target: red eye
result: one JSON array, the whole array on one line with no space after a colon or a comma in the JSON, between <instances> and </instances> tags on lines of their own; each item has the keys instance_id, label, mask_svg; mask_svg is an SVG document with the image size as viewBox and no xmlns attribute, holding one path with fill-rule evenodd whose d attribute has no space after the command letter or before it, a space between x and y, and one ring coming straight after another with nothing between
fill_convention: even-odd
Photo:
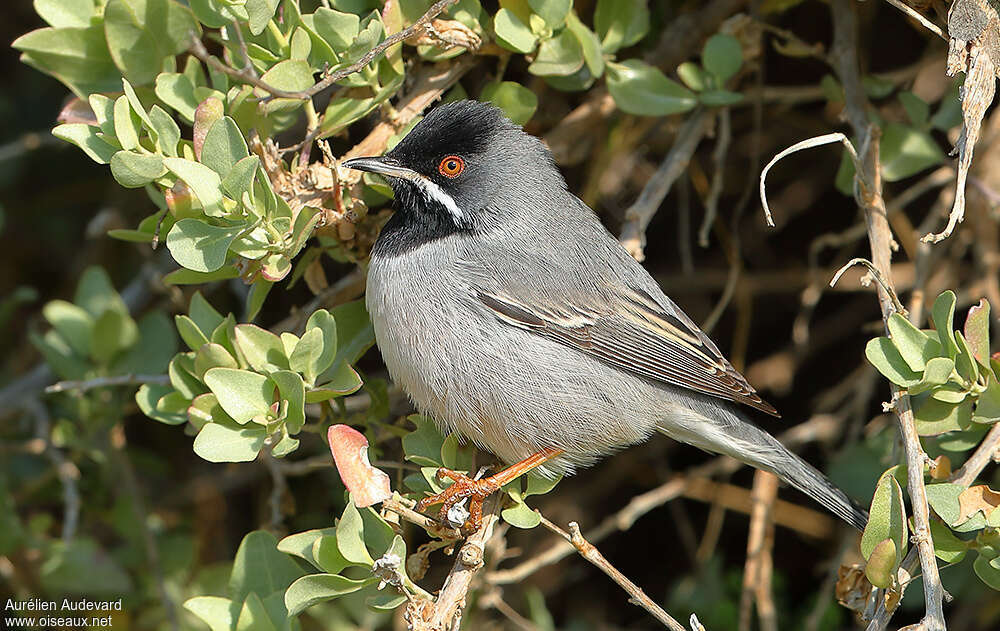
<instances>
[{"instance_id":1,"label":"red eye","mask_svg":"<svg viewBox=\"0 0 1000 631\"><path fill-rule=\"evenodd\" d=\"M440 163L438 169L441 174L449 178L454 178L459 176L464 171L465 165L464 160L458 156L454 155L451 155L444 158Z\"/></svg>"}]
</instances>

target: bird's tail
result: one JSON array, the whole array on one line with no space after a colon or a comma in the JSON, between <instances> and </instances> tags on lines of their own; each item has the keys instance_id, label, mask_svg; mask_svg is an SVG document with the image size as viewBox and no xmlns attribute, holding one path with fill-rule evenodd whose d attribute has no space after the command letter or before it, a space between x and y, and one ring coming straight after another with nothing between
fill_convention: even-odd
<instances>
[{"instance_id":1,"label":"bird's tail","mask_svg":"<svg viewBox=\"0 0 1000 631\"><path fill-rule=\"evenodd\" d=\"M822 473L783 446L778 440L749 421L742 418L738 411L725 404L721 405L715 401L703 401L698 398L665 419L658 426L659 431L677 440L693 445L710 452L728 455L756 468L770 472L814 499L832 513L859 530L863 530L868 521L868 513L836 486Z\"/></svg>"}]
</instances>

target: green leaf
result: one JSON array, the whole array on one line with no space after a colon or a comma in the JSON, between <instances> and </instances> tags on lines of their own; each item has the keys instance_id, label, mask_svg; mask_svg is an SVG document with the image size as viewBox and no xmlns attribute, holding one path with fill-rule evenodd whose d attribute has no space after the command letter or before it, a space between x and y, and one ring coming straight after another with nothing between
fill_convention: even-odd
<instances>
[{"instance_id":1,"label":"green leaf","mask_svg":"<svg viewBox=\"0 0 1000 631\"><path fill-rule=\"evenodd\" d=\"M222 188L234 199L242 202L245 200L249 202L249 209L254 210L254 181L259 168L260 161L257 155L251 155L238 160L224 177L222 181Z\"/></svg>"},{"instance_id":2,"label":"green leaf","mask_svg":"<svg viewBox=\"0 0 1000 631\"><path fill-rule=\"evenodd\" d=\"M167 235L166 244L174 259L182 266L196 272L212 272L220 269L224 265L229 248L233 241L244 229L240 226L226 227L210 225L198 220L189 218L178 221Z\"/></svg>"},{"instance_id":3,"label":"green leaf","mask_svg":"<svg viewBox=\"0 0 1000 631\"><path fill-rule=\"evenodd\" d=\"M194 375L194 353L178 353L170 362L168 368L168 373L172 386L189 400L206 391L205 387Z\"/></svg>"},{"instance_id":4,"label":"green leaf","mask_svg":"<svg viewBox=\"0 0 1000 631\"><path fill-rule=\"evenodd\" d=\"M134 113L126 96L123 95L117 98L114 105L114 123L115 135L119 143L123 149L131 151L139 148L140 144L139 137L140 129L138 117Z\"/></svg>"},{"instance_id":5,"label":"green leaf","mask_svg":"<svg viewBox=\"0 0 1000 631\"><path fill-rule=\"evenodd\" d=\"M866 559L870 558L877 545L885 539L892 540L895 545L894 550L900 559L906 554L908 540L906 516L901 487L896 479L889 471L881 476L876 488L870 510L870 517L861 538L861 552Z\"/></svg>"},{"instance_id":6,"label":"green leaf","mask_svg":"<svg viewBox=\"0 0 1000 631\"><path fill-rule=\"evenodd\" d=\"M45 318L69 345L77 355L85 356L89 354L94 326L94 318L84 309L74 304L61 300L53 300L44 306L42 312Z\"/></svg>"},{"instance_id":7,"label":"green leaf","mask_svg":"<svg viewBox=\"0 0 1000 631\"><path fill-rule=\"evenodd\" d=\"M944 385L951 377L955 367L954 361L946 357L934 357L927 362L920 381L916 384L908 388L910 394L918 394L936 386Z\"/></svg>"},{"instance_id":8,"label":"green leaf","mask_svg":"<svg viewBox=\"0 0 1000 631\"><path fill-rule=\"evenodd\" d=\"M246 309L245 320L254 320L262 307L267 296L273 286L273 282L268 281L262 278L258 278L251 286L246 301Z\"/></svg>"},{"instance_id":9,"label":"green leaf","mask_svg":"<svg viewBox=\"0 0 1000 631\"><path fill-rule=\"evenodd\" d=\"M521 497L526 498L533 495L543 495L549 493L562 479L561 475L554 478L546 478L538 475L528 474L526 488Z\"/></svg>"},{"instance_id":10,"label":"green leaf","mask_svg":"<svg viewBox=\"0 0 1000 631\"><path fill-rule=\"evenodd\" d=\"M176 111L187 122L191 124L194 120L195 111L200 102L195 95L195 85L187 75L178 73L161 73L156 77L155 92L157 97Z\"/></svg>"},{"instance_id":11,"label":"green leaf","mask_svg":"<svg viewBox=\"0 0 1000 631\"><path fill-rule=\"evenodd\" d=\"M955 331L954 335L959 352L955 359L956 372L969 383L974 383L978 381L979 377L979 372L977 359L960 331Z\"/></svg>"},{"instance_id":12,"label":"green leaf","mask_svg":"<svg viewBox=\"0 0 1000 631\"><path fill-rule=\"evenodd\" d=\"M179 425L187 422L187 415L182 412L162 412L157 409L157 404L160 399L174 391L172 387L165 385L143 384L135 394L135 400L141 411L149 418L170 425Z\"/></svg>"},{"instance_id":13,"label":"green leaf","mask_svg":"<svg viewBox=\"0 0 1000 631\"><path fill-rule=\"evenodd\" d=\"M876 544L870 554L865 569L865 574L873 586L886 589L894 584L896 572L900 561L900 557L893 539L886 538Z\"/></svg>"},{"instance_id":14,"label":"green leaf","mask_svg":"<svg viewBox=\"0 0 1000 631\"><path fill-rule=\"evenodd\" d=\"M507 523L518 528L529 529L536 527L541 521L539 514L522 502L518 502L512 507L505 509L501 512L501 516Z\"/></svg>"},{"instance_id":15,"label":"green leaf","mask_svg":"<svg viewBox=\"0 0 1000 631\"><path fill-rule=\"evenodd\" d=\"M189 305L189 313L190 317L205 336L210 336L225 319L204 297L199 290L192 295Z\"/></svg>"},{"instance_id":16,"label":"green leaf","mask_svg":"<svg viewBox=\"0 0 1000 631\"><path fill-rule=\"evenodd\" d=\"M214 343L206 343L199 348L196 352L195 361L195 373L198 378L203 379L206 372L213 368L228 368L235 369L239 367L236 361L222 345Z\"/></svg>"},{"instance_id":17,"label":"green leaf","mask_svg":"<svg viewBox=\"0 0 1000 631\"><path fill-rule=\"evenodd\" d=\"M249 20L249 27L252 34L256 36L261 34L264 30L269 22L273 17L280 0L246 0L245 6Z\"/></svg>"},{"instance_id":18,"label":"green leaf","mask_svg":"<svg viewBox=\"0 0 1000 631\"><path fill-rule=\"evenodd\" d=\"M418 415L411 415L408 419L416 425L416 429L403 437L402 441L406 460L425 466L438 466L442 464L439 460L444 439L435 427L432 421L426 417Z\"/></svg>"},{"instance_id":19,"label":"green leaf","mask_svg":"<svg viewBox=\"0 0 1000 631\"><path fill-rule=\"evenodd\" d=\"M336 371L338 362L356 363L374 343L374 329L366 309L364 300L358 300L336 306L331 312L337 322L337 351L333 366Z\"/></svg>"},{"instance_id":20,"label":"green leaf","mask_svg":"<svg viewBox=\"0 0 1000 631\"><path fill-rule=\"evenodd\" d=\"M255 417L267 414L273 401L274 385L266 376L249 371L224 368L214 368L205 374L205 383L217 397L222 408L239 424L245 424Z\"/></svg>"},{"instance_id":21,"label":"green leaf","mask_svg":"<svg viewBox=\"0 0 1000 631\"><path fill-rule=\"evenodd\" d=\"M306 331L317 329L321 332L322 346L322 351L316 360L316 367L319 373L326 371L333 363L337 354L338 344L337 321L326 309L320 309L311 314L306 324Z\"/></svg>"},{"instance_id":22,"label":"green leaf","mask_svg":"<svg viewBox=\"0 0 1000 631\"><path fill-rule=\"evenodd\" d=\"M337 525L337 532L336 537L338 549L345 559L352 563L368 566L373 565L374 561L371 557L364 542L364 524L361 516L357 508L352 501L349 501Z\"/></svg>"},{"instance_id":23,"label":"green leaf","mask_svg":"<svg viewBox=\"0 0 1000 631\"><path fill-rule=\"evenodd\" d=\"M888 337L880 337L870 340L866 346L865 355L869 362L885 377L898 386L905 387L920 383L920 375L912 370L902 357L898 349Z\"/></svg>"},{"instance_id":24,"label":"green leaf","mask_svg":"<svg viewBox=\"0 0 1000 631\"><path fill-rule=\"evenodd\" d=\"M594 24L597 34L600 38L604 52L613 53L623 48L633 45L642 39L649 30L650 17L647 5L647 0L598 0L594 16Z\"/></svg>"},{"instance_id":25,"label":"green leaf","mask_svg":"<svg viewBox=\"0 0 1000 631\"><path fill-rule=\"evenodd\" d=\"M239 351L254 370L263 373L270 373L276 370L288 370L290 366L281 339L276 335L267 330L252 324L240 324L235 327L235 342Z\"/></svg>"},{"instance_id":26,"label":"green leaf","mask_svg":"<svg viewBox=\"0 0 1000 631\"><path fill-rule=\"evenodd\" d=\"M207 166L194 161L181 158L163 158L164 166L175 174L189 187L201 203L206 215L214 217L220 217L226 215L222 204L221 179L218 173Z\"/></svg>"},{"instance_id":27,"label":"green leaf","mask_svg":"<svg viewBox=\"0 0 1000 631\"><path fill-rule=\"evenodd\" d=\"M255 592L251 592L247 596L243 604L236 626L236 631L277 631L277 630L270 618L259 595Z\"/></svg>"},{"instance_id":28,"label":"green leaf","mask_svg":"<svg viewBox=\"0 0 1000 631\"><path fill-rule=\"evenodd\" d=\"M90 341L90 356L99 363L106 363L119 353L135 345L139 339L139 334L137 325L130 315L116 310L107 310L95 320Z\"/></svg>"},{"instance_id":29,"label":"green leaf","mask_svg":"<svg viewBox=\"0 0 1000 631\"><path fill-rule=\"evenodd\" d=\"M162 156L158 154L143 154L130 151L118 151L112 157L110 163L111 172L116 181L125 188L138 188L144 186L166 174Z\"/></svg>"},{"instance_id":30,"label":"green leaf","mask_svg":"<svg viewBox=\"0 0 1000 631\"><path fill-rule=\"evenodd\" d=\"M716 78L717 83L720 87L730 78L738 72L743 62L742 49L739 40L730 35L719 33L710 37L705 44L702 54L702 62L705 69Z\"/></svg>"},{"instance_id":31,"label":"green leaf","mask_svg":"<svg viewBox=\"0 0 1000 631\"><path fill-rule=\"evenodd\" d=\"M80 123L58 125L52 131L53 136L62 140L72 143L84 151L91 159L100 164L107 164L118 149L100 137L100 128Z\"/></svg>"},{"instance_id":32,"label":"green leaf","mask_svg":"<svg viewBox=\"0 0 1000 631\"><path fill-rule=\"evenodd\" d=\"M283 591L304 573L296 562L277 549L277 539L269 532L258 530L246 535L240 545L235 557L229 583L229 592L234 601L242 602L250 592L269 595L277 591Z\"/></svg>"},{"instance_id":33,"label":"green leaf","mask_svg":"<svg viewBox=\"0 0 1000 631\"><path fill-rule=\"evenodd\" d=\"M232 631L234 622L233 617L232 601L226 598L211 596L200 596L186 600L183 607L196 616L210 627L211 631Z\"/></svg>"},{"instance_id":34,"label":"green leaf","mask_svg":"<svg viewBox=\"0 0 1000 631\"><path fill-rule=\"evenodd\" d=\"M34 0L33 5L39 16L51 26L56 27L78 27L83 28L88 27L95 12L94 0Z\"/></svg>"},{"instance_id":35,"label":"green leaf","mask_svg":"<svg viewBox=\"0 0 1000 631\"><path fill-rule=\"evenodd\" d=\"M989 558L980 553L974 561L973 566L976 575L989 587L1000 592L1000 557Z\"/></svg>"},{"instance_id":36,"label":"green leaf","mask_svg":"<svg viewBox=\"0 0 1000 631\"><path fill-rule=\"evenodd\" d=\"M91 539L79 535L67 543L57 539L48 543L44 562L40 564L39 575L40 587L47 592L56 593L99 594L119 594L133 589L132 582L127 574L108 551L101 548Z\"/></svg>"},{"instance_id":37,"label":"green leaf","mask_svg":"<svg viewBox=\"0 0 1000 631\"><path fill-rule=\"evenodd\" d=\"M303 577L294 582L285 593L285 604L289 616L295 616L313 605L334 599L359 590L366 586L377 582L377 578L363 579L351 579L335 574L312 574Z\"/></svg>"},{"instance_id":38,"label":"green leaf","mask_svg":"<svg viewBox=\"0 0 1000 631\"><path fill-rule=\"evenodd\" d=\"M302 377L296 372L280 370L271 373L270 378L278 387L281 399L288 402L287 415L285 422L285 426L289 434L296 434L301 430L305 420L304 406L305 402L305 387Z\"/></svg>"},{"instance_id":39,"label":"green leaf","mask_svg":"<svg viewBox=\"0 0 1000 631\"><path fill-rule=\"evenodd\" d=\"M134 85L144 85L153 81L163 66L163 60L185 51L192 37L201 35L200 26L189 9L174 0L108 0L104 10L104 26L107 43L112 59L128 80Z\"/></svg>"},{"instance_id":40,"label":"green leaf","mask_svg":"<svg viewBox=\"0 0 1000 631\"><path fill-rule=\"evenodd\" d=\"M128 313L128 309L113 286L107 273L102 267L90 266L83 273L77 286L73 302L84 309L95 318L99 317L104 311L111 309L124 313Z\"/></svg>"},{"instance_id":41,"label":"green leaf","mask_svg":"<svg viewBox=\"0 0 1000 631\"><path fill-rule=\"evenodd\" d=\"M220 177L226 177L240 160L249 157L248 147L238 126L232 118L226 116L214 122L206 134L202 148L200 162L216 172Z\"/></svg>"},{"instance_id":42,"label":"green leaf","mask_svg":"<svg viewBox=\"0 0 1000 631\"><path fill-rule=\"evenodd\" d=\"M202 284L220 280L224 280L236 278L240 276L240 272L235 265L227 265L217 270L210 272L200 272L183 268L174 271L163 277L164 283L168 285L179 285Z\"/></svg>"},{"instance_id":43,"label":"green leaf","mask_svg":"<svg viewBox=\"0 0 1000 631\"><path fill-rule=\"evenodd\" d=\"M151 123L155 130L157 137L156 143L160 152L169 157L177 157L177 146L180 141L181 135L180 129L174 119L164 110L157 105L153 105L150 111L149 116Z\"/></svg>"},{"instance_id":44,"label":"green leaf","mask_svg":"<svg viewBox=\"0 0 1000 631\"><path fill-rule=\"evenodd\" d=\"M987 388L979 395L975 410L974 415L972 420L978 423L995 423L1000 420L1000 385L995 377L991 376L988 381Z\"/></svg>"},{"instance_id":45,"label":"green leaf","mask_svg":"<svg viewBox=\"0 0 1000 631\"><path fill-rule=\"evenodd\" d=\"M314 541L311 552L317 566L321 571L332 573L339 573L345 568L355 565L343 557L338 547L336 536L336 528L326 529L323 532L332 531L326 536L320 537Z\"/></svg>"},{"instance_id":46,"label":"green leaf","mask_svg":"<svg viewBox=\"0 0 1000 631\"><path fill-rule=\"evenodd\" d=\"M23 52L21 61L56 78L63 83L80 98L87 98L88 94L105 92L110 93L120 89L120 75L109 53L103 30L98 23L85 28L69 27L37 29L19 37L12 43L12 47Z\"/></svg>"},{"instance_id":47,"label":"green leaf","mask_svg":"<svg viewBox=\"0 0 1000 631\"><path fill-rule=\"evenodd\" d=\"M310 530L286 536L278 542L277 549L282 552L299 557L307 561L318 569L324 569L318 564L313 552L313 548L316 541L323 537L334 537L336 532L335 528L330 527L328 528Z\"/></svg>"},{"instance_id":48,"label":"green leaf","mask_svg":"<svg viewBox=\"0 0 1000 631\"><path fill-rule=\"evenodd\" d=\"M214 422L205 425L195 438L193 445L194 452L206 461L217 463L224 462L249 462L254 460L263 446L266 435L265 429L260 427L249 427L233 428Z\"/></svg>"},{"instance_id":49,"label":"green leaf","mask_svg":"<svg viewBox=\"0 0 1000 631\"><path fill-rule=\"evenodd\" d=\"M292 370L302 374L307 382L314 384L318 371L318 361L323 351L323 333L318 327L307 330L298 342L289 358L289 365ZM331 355L330 362L333 359Z\"/></svg>"},{"instance_id":50,"label":"green leaf","mask_svg":"<svg viewBox=\"0 0 1000 631\"><path fill-rule=\"evenodd\" d=\"M927 362L931 359L941 354L941 346L937 339L932 338L912 324L904 316L894 312L888 319L888 327L892 341L908 366L915 372L920 372L924 370Z\"/></svg>"},{"instance_id":51,"label":"green leaf","mask_svg":"<svg viewBox=\"0 0 1000 631\"><path fill-rule=\"evenodd\" d=\"M913 411L918 434L925 436L938 435L943 433L968 429L971 423L972 398L965 398L960 402L946 402L936 398L928 397L918 404Z\"/></svg>"},{"instance_id":52,"label":"green leaf","mask_svg":"<svg viewBox=\"0 0 1000 631\"><path fill-rule=\"evenodd\" d=\"M684 84L691 89L697 92L705 90L709 85L710 77L700 66L692 62L683 62L677 68L677 74Z\"/></svg>"},{"instance_id":53,"label":"green leaf","mask_svg":"<svg viewBox=\"0 0 1000 631\"><path fill-rule=\"evenodd\" d=\"M390 524L385 520L371 507L366 507L359 510L364 526L364 535L366 547L373 552L375 557L380 557L389 552L394 552L405 559L405 545L395 532Z\"/></svg>"},{"instance_id":54,"label":"green leaf","mask_svg":"<svg viewBox=\"0 0 1000 631\"><path fill-rule=\"evenodd\" d=\"M618 107L627 113L649 116L664 116L690 110L696 105L697 101L694 94L679 84L669 79L655 68L637 59L632 59L622 63L608 63L607 70L608 88Z\"/></svg>"},{"instance_id":55,"label":"green leaf","mask_svg":"<svg viewBox=\"0 0 1000 631\"><path fill-rule=\"evenodd\" d=\"M547 27L552 30L562 27L566 20L572 6L572 0L527 0L527 1L533 12L543 18Z\"/></svg>"},{"instance_id":56,"label":"green leaf","mask_svg":"<svg viewBox=\"0 0 1000 631\"><path fill-rule=\"evenodd\" d=\"M360 29L360 18L356 14L337 11L324 7L319 7L313 15L314 24L317 34L327 42L334 51L345 51L357 37Z\"/></svg>"},{"instance_id":57,"label":"green leaf","mask_svg":"<svg viewBox=\"0 0 1000 631\"><path fill-rule=\"evenodd\" d=\"M480 95L480 100L491 102L501 109L515 124L524 125L529 120L537 109L538 99L535 93L516 82L506 81L500 83L494 82L485 85Z\"/></svg>"},{"instance_id":58,"label":"green leaf","mask_svg":"<svg viewBox=\"0 0 1000 631\"><path fill-rule=\"evenodd\" d=\"M582 48L578 39L569 29L565 29L558 35L552 38L544 40L540 44L534 60L528 67L529 72L538 76L564 76L573 74L584 65L584 57Z\"/></svg>"},{"instance_id":59,"label":"green leaf","mask_svg":"<svg viewBox=\"0 0 1000 631\"><path fill-rule=\"evenodd\" d=\"M935 555L946 563L958 563L964 558L968 549L968 545L963 541L954 535L952 531L945 525L935 519L930 519L930 529L933 542Z\"/></svg>"},{"instance_id":60,"label":"green leaf","mask_svg":"<svg viewBox=\"0 0 1000 631\"><path fill-rule=\"evenodd\" d=\"M928 125L930 114L930 107L927 102L909 91L901 91L898 95L899 100L912 124L920 128L924 128Z\"/></svg>"},{"instance_id":61,"label":"green leaf","mask_svg":"<svg viewBox=\"0 0 1000 631\"><path fill-rule=\"evenodd\" d=\"M179 334L184 342L192 351L196 351L209 342L209 340L205 332L200 329L193 319L184 315L175 315L175 324Z\"/></svg>"},{"instance_id":62,"label":"green leaf","mask_svg":"<svg viewBox=\"0 0 1000 631\"><path fill-rule=\"evenodd\" d=\"M453 433L448 436L441 445L440 462L447 468L459 471L471 471L474 461L474 449L469 445L460 445L459 439L458 435Z\"/></svg>"},{"instance_id":63,"label":"green leaf","mask_svg":"<svg viewBox=\"0 0 1000 631\"><path fill-rule=\"evenodd\" d=\"M600 77L604 71L604 59L600 41L596 35L580 21L575 12L570 12L567 17L567 28L577 39L581 47L586 66L593 77Z\"/></svg>"},{"instance_id":64,"label":"green leaf","mask_svg":"<svg viewBox=\"0 0 1000 631\"><path fill-rule=\"evenodd\" d=\"M947 289L937 297L932 308L931 316L934 326L938 333L940 344L949 357L954 359L959 351L954 336L954 316L956 297L953 291Z\"/></svg>"},{"instance_id":65,"label":"green leaf","mask_svg":"<svg viewBox=\"0 0 1000 631\"><path fill-rule=\"evenodd\" d=\"M505 8L501 8L495 15L493 24L497 39L497 43L503 47L518 53L529 53L533 51L537 43L537 37L527 25L519 19L517 15Z\"/></svg>"},{"instance_id":66,"label":"green leaf","mask_svg":"<svg viewBox=\"0 0 1000 631\"><path fill-rule=\"evenodd\" d=\"M881 146L883 180L896 181L916 174L926 169L943 163L945 156L931 135L927 132L895 123L889 123L884 128Z\"/></svg>"},{"instance_id":67,"label":"green leaf","mask_svg":"<svg viewBox=\"0 0 1000 631\"><path fill-rule=\"evenodd\" d=\"M290 92L300 91L310 88L314 81L311 67L308 62L298 59L292 59L279 62L270 68L260 79L273 87ZM273 105L278 104L280 108L301 106L302 101L291 99L284 99L278 98L268 105L268 111L273 111ZM256 91L259 96L267 96L258 88Z\"/></svg>"}]
</instances>

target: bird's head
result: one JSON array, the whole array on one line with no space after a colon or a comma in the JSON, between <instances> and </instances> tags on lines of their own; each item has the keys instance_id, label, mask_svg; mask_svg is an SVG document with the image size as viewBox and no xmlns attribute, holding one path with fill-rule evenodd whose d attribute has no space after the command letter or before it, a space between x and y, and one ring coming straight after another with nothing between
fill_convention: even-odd
<instances>
[{"instance_id":1,"label":"bird's head","mask_svg":"<svg viewBox=\"0 0 1000 631\"><path fill-rule=\"evenodd\" d=\"M553 188L565 190L565 183L555 166L548 151L540 141L509 120L500 109L490 104L473 101L458 101L439 106L427 114L393 149L383 156L356 158L344 161L345 167L386 175L395 195L397 210L408 215L408 220L436 227L441 230L471 230L494 223L515 208L533 205L533 191Z\"/></svg>"}]
</instances>

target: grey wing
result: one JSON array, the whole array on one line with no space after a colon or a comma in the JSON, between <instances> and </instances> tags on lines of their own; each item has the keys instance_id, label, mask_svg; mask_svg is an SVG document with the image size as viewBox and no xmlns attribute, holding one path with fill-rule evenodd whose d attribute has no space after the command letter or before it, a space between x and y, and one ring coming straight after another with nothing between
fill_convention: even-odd
<instances>
[{"instance_id":1,"label":"grey wing","mask_svg":"<svg viewBox=\"0 0 1000 631\"><path fill-rule=\"evenodd\" d=\"M779 416L775 408L763 400L746 380L725 358L706 335L685 315L667 300L665 305L641 288L617 283L603 291L573 291L558 299L548 293L543 297L527 288L522 293L511 287L497 288L474 287L475 297L503 322L557 341L630 373L751 406L774 416ZM537 300L529 300L525 294L534 294Z\"/></svg>"}]
</instances>

